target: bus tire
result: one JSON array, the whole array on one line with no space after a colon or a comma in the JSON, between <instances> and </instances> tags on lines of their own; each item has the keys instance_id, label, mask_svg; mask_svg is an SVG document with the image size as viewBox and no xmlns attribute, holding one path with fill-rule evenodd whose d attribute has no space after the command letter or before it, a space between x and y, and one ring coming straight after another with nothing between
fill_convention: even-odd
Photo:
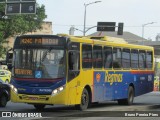
<instances>
[{"instance_id":1,"label":"bus tire","mask_svg":"<svg viewBox=\"0 0 160 120\"><path fill-rule=\"evenodd\" d=\"M134 89L131 85L129 88L128 95L127 105L132 105L134 100Z\"/></svg>"},{"instance_id":2,"label":"bus tire","mask_svg":"<svg viewBox=\"0 0 160 120\"><path fill-rule=\"evenodd\" d=\"M118 104L121 105L132 105L133 104L134 96L134 90L132 86L129 86L128 91L128 98L124 99L122 99L118 100Z\"/></svg>"},{"instance_id":3,"label":"bus tire","mask_svg":"<svg viewBox=\"0 0 160 120\"><path fill-rule=\"evenodd\" d=\"M40 111L44 110L45 106L44 104L34 104L35 109L39 111Z\"/></svg>"},{"instance_id":4,"label":"bus tire","mask_svg":"<svg viewBox=\"0 0 160 120\"><path fill-rule=\"evenodd\" d=\"M84 88L84 89L81 96L81 103L77 105L75 105L76 109L81 110L86 110L88 108L89 104L89 99L90 101L89 94L86 88Z\"/></svg>"}]
</instances>

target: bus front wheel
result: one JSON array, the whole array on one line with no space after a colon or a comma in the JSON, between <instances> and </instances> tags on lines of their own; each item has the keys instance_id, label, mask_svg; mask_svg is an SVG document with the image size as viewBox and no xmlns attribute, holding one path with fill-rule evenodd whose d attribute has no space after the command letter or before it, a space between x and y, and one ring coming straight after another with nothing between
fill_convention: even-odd
<instances>
[{"instance_id":1,"label":"bus front wheel","mask_svg":"<svg viewBox=\"0 0 160 120\"><path fill-rule=\"evenodd\" d=\"M89 104L89 98L90 100L89 95L89 94L86 88L85 87L82 93L81 99L81 103L77 105L75 105L76 108L80 110L84 110L88 108Z\"/></svg>"},{"instance_id":2,"label":"bus front wheel","mask_svg":"<svg viewBox=\"0 0 160 120\"><path fill-rule=\"evenodd\" d=\"M44 104L34 104L34 106L36 109L37 110L41 111L42 110L46 107L45 106Z\"/></svg>"},{"instance_id":3,"label":"bus front wheel","mask_svg":"<svg viewBox=\"0 0 160 120\"><path fill-rule=\"evenodd\" d=\"M134 90L132 86L129 86L128 91L128 98L124 99L122 99L118 100L118 104L121 105L132 105L133 104L134 96Z\"/></svg>"}]
</instances>

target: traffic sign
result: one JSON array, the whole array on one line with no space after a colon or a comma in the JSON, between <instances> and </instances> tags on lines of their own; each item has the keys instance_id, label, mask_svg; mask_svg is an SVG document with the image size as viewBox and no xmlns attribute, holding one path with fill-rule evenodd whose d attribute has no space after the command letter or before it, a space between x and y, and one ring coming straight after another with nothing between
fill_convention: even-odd
<instances>
[{"instance_id":1,"label":"traffic sign","mask_svg":"<svg viewBox=\"0 0 160 120\"><path fill-rule=\"evenodd\" d=\"M6 14L15 14L20 13L20 3L7 3L6 6Z\"/></svg>"},{"instance_id":2,"label":"traffic sign","mask_svg":"<svg viewBox=\"0 0 160 120\"><path fill-rule=\"evenodd\" d=\"M36 0L7 0L5 14L6 12L6 15L21 14L35 14L36 12Z\"/></svg>"},{"instance_id":3,"label":"traffic sign","mask_svg":"<svg viewBox=\"0 0 160 120\"><path fill-rule=\"evenodd\" d=\"M28 13L32 14L36 13L35 4L34 2L29 2L31 3L22 3L21 6L21 13Z\"/></svg>"},{"instance_id":4,"label":"traffic sign","mask_svg":"<svg viewBox=\"0 0 160 120\"><path fill-rule=\"evenodd\" d=\"M97 25L97 31L115 31L116 23L117 22L98 22Z\"/></svg>"}]
</instances>

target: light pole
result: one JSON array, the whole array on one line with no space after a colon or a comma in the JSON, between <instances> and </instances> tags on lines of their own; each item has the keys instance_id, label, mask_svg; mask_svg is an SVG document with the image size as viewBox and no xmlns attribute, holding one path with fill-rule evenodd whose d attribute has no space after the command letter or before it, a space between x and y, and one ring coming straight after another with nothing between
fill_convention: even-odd
<instances>
[{"instance_id":1,"label":"light pole","mask_svg":"<svg viewBox=\"0 0 160 120\"><path fill-rule=\"evenodd\" d=\"M100 1L94 1L96 2L92 2L87 4L84 3L85 8L84 15L84 25L83 36L85 36L85 34L86 30L85 32L86 24L86 10L87 6L95 3L102 2Z\"/></svg>"},{"instance_id":2,"label":"light pole","mask_svg":"<svg viewBox=\"0 0 160 120\"><path fill-rule=\"evenodd\" d=\"M142 41L143 39L142 43L144 44L144 39L143 41L144 37L144 27L147 25L157 23L155 22L152 22L144 24L142 26Z\"/></svg>"}]
</instances>

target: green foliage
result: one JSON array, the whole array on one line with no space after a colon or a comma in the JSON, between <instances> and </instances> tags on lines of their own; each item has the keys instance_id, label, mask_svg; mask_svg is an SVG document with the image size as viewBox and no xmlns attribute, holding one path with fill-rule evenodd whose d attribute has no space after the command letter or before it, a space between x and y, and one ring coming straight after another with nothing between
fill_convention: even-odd
<instances>
[{"instance_id":1,"label":"green foliage","mask_svg":"<svg viewBox=\"0 0 160 120\"><path fill-rule=\"evenodd\" d=\"M20 35L24 34L28 32L33 32L38 29L41 29L41 27L43 20L47 17L45 13L45 6L43 5L39 6L37 3L37 7L36 14L24 14L5 16L4 13L5 9L5 5L3 4L1 4L0 7L0 57L2 57L4 53L5 55L6 50L7 49L3 47L4 42L5 43L7 43L6 39L13 36Z\"/></svg>"}]
</instances>

